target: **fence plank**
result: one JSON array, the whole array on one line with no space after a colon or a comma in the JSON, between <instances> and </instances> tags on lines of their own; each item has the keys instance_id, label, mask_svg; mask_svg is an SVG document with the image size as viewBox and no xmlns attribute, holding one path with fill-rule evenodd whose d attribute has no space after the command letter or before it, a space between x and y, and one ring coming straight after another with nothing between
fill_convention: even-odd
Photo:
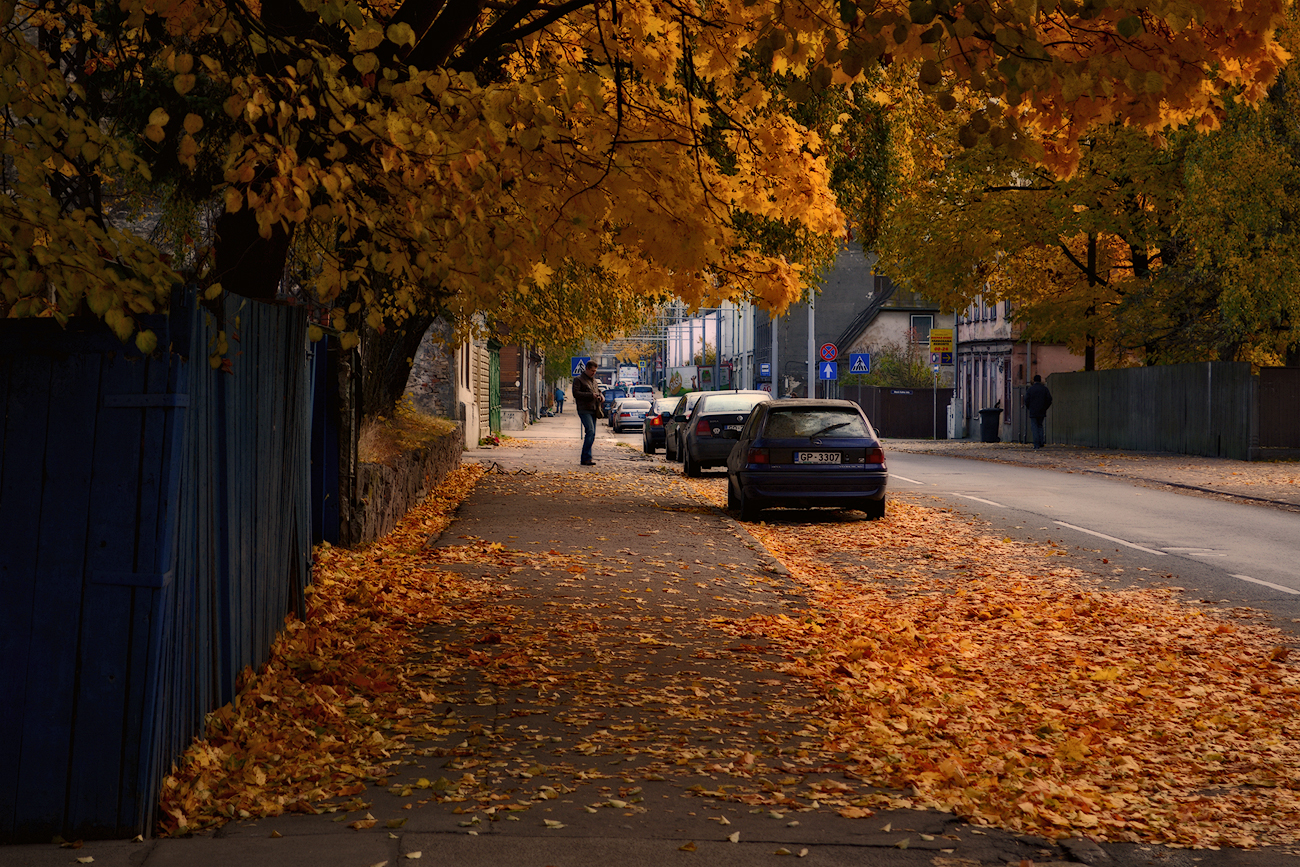
<instances>
[{"instance_id":1,"label":"fence plank","mask_svg":"<svg viewBox=\"0 0 1300 867\"><path fill-rule=\"evenodd\" d=\"M41 358L9 355L0 356L0 379L4 384L7 411L0 415L7 449L0 453L0 588L5 602L0 607L0 670L3 674L3 694L9 697L6 713L0 715L0 822L14 828L20 816L19 779L25 753L23 735L29 704L27 693L35 621L37 548L31 541L39 537L43 488L41 478L47 440L49 393L49 361ZM30 816L28 805L21 807L23 817Z\"/></svg>"}]
</instances>

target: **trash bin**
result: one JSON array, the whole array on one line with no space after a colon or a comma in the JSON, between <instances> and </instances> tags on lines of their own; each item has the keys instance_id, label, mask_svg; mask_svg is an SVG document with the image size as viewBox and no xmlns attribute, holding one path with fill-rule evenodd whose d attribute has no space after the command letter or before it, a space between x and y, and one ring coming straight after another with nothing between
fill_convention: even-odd
<instances>
[{"instance_id":1,"label":"trash bin","mask_svg":"<svg viewBox=\"0 0 1300 867\"><path fill-rule=\"evenodd\" d=\"M998 432L1000 422L1001 408L986 408L980 410L980 441L984 443L996 443L1001 441Z\"/></svg>"}]
</instances>

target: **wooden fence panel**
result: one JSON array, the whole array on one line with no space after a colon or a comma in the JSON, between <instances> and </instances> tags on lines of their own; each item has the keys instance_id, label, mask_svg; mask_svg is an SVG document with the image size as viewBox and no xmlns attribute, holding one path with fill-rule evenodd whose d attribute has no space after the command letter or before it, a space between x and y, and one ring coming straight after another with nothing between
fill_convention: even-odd
<instances>
[{"instance_id":1,"label":"wooden fence panel","mask_svg":"<svg viewBox=\"0 0 1300 867\"><path fill-rule=\"evenodd\" d=\"M1300 368L1264 368L1260 370L1259 391L1259 447L1264 448L1300 449Z\"/></svg>"},{"instance_id":2,"label":"wooden fence panel","mask_svg":"<svg viewBox=\"0 0 1300 867\"><path fill-rule=\"evenodd\" d=\"M161 776L202 726L205 714L231 698L241 669L262 664L287 612L301 611L309 574L311 501L308 469L311 414L306 361L306 321L299 310L227 300L220 322L190 297L177 298L170 321L158 316L147 323L172 350L146 359L96 325L59 329L49 322L0 322L0 599L0 688L11 704L0 722L0 842L40 841L52 837L127 837L150 831ZM203 355L216 329L232 334L231 370L214 372ZM191 344L201 356L187 358Z\"/></svg>"},{"instance_id":3,"label":"wooden fence panel","mask_svg":"<svg viewBox=\"0 0 1300 867\"><path fill-rule=\"evenodd\" d=\"M1048 442L1095 447L1168 452L1249 459L1253 434L1254 387L1248 363L1202 363L1057 374L1047 379L1054 398L1047 420Z\"/></svg>"}]
</instances>

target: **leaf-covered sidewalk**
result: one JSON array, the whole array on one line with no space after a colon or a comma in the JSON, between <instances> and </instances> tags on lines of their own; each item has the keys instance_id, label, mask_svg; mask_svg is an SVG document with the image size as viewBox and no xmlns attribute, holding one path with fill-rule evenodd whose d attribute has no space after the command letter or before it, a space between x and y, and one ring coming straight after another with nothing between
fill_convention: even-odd
<instances>
[{"instance_id":1,"label":"leaf-covered sidewalk","mask_svg":"<svg viewBox=\"0 0 1300 867\"><path fill-rule=\"evenodd\" d=\"M558 833L587 816L635 822L689 809L725 827L755 813L788 830L826 814L876 835L892 831L877 811L937 808L931 830L901 839L943 853L961 845L954 817L1027 835L1216 846L1294 844L1300 835L1296 793L1299 749L1290 729L1300 702L1300 680L1277 633L1182 606L1173 590L1109 591L1056 551L996 538L950 512L893 500L886 520L869 523L858 512L766 513L767 525L739 525L722 514L722 477L686 482L658 461L623 460L598 473L546 467L533 474L491 474L467 466L384 541L363 551L321 550L309 618L285 630L269 667L248 679L235 704L219 711L164 787L164 831L175 834L245 818L328 811L360 831L414 826L471 832L527 821ZM453 524L452 510L478 484Z\"/></svg>"}]
</instances>

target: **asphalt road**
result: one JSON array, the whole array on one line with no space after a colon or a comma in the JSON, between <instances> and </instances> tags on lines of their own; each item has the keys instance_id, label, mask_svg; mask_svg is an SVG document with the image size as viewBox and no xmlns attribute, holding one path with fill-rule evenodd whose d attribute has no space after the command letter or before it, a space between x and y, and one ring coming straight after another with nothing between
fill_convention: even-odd
<instances>
[{"instance_id":1,"label":"asphalt road","mask_svg":"<svg viewBox=\"0 0 1300 867\"><path fill-rule=\"evenodd\" d=\"M974 514L1010 536L1068 544L1095 561L1093 566L1123 585L1158 578L1185 588L1189 600L1257 608L1273 613L1279 626L1295 630L1293 619L1300 620L1300 519L1294 513L1258 506L1225 502L1136 486L1124 481L1051 470L939 456L894 452L889 455L890 485L893 495L934 498L965 514Z\"/></svg>"}]
</instances>

